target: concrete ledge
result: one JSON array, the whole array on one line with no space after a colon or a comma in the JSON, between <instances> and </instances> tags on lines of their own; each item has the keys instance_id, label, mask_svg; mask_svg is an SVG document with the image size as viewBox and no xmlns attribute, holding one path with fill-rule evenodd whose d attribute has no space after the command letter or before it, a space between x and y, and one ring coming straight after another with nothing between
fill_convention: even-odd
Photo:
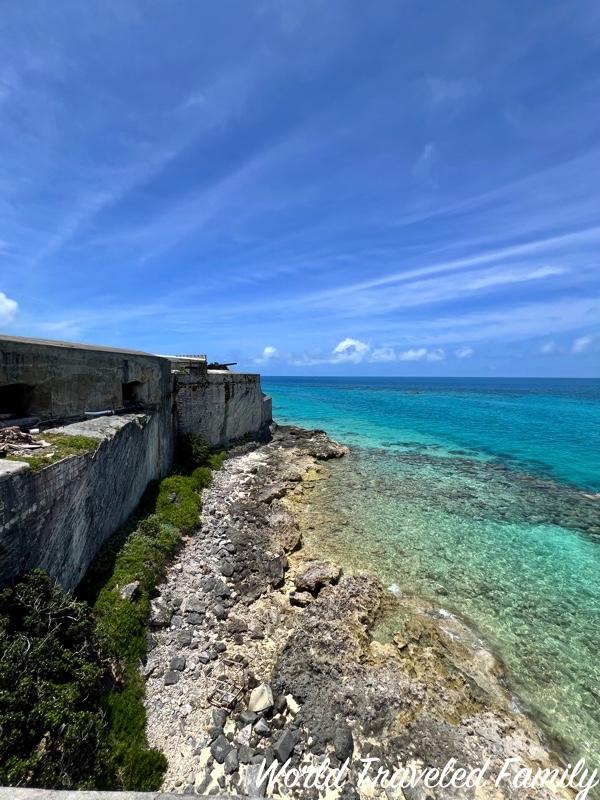
<instances>
[{"instance_id":1,"label":"concrete ledge","mask_svg":"<svg viewBox=\"0 0 600 800\"><path fill-rule=\"evenodd\" d=\"M207 800L242 800L241 796L231 795L211 795L211 796L171 794L156 792L126 792L55 790L50 790L31 788L22 788L0 787L0 800L193 800L198 800L203 797Z\"/></svg>"}]
</instances>

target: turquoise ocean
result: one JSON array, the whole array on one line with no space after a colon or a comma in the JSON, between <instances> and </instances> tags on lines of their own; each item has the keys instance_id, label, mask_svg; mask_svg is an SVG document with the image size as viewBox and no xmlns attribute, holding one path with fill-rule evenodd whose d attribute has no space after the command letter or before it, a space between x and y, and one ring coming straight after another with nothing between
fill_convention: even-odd
<instances>
[{"instance_id":1,"label":"turquoise ocean","mask_svg":"<svg viewBox=\"0 0 600 800\"><path fill-rule=\"evenodd\" d=\"M327 535L319 534L323 555L336 558L348 568L367 569L378 574L387 586L395 582L403 593L423 596L469 621L506 664L509 686L523 707L537 718L550 740L569 760L581 757L600 769L600 495L600 418L600 380L345 378L264 378L264 388L272 397L276 421L320 428L352 449L349 457L331 465L332 477L317 486L318 501L339 524L328 525Z\"/></svg>"}]
</instances>

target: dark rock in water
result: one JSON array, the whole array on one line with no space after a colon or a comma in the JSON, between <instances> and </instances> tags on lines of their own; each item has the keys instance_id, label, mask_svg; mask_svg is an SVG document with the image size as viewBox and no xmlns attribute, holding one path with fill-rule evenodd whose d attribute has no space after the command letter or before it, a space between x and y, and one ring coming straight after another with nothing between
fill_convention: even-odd
<instances>
[{"instance_id":1,"label":"dark rock in water","mask_svg":"<svg viewBox=\"0 0 600 800\"><path fill-rule=\"evenodd\" d=\"M169 669L171 670L180 672L184 670L186 665L186 658L183 656L175 656L170 660Z\"/></svg>"},{"instance_id":2,"label":"dark rock in water","mask_svg":"<svg viewBox=\"0 0 600 800\"><path fill-rule=\"evenodd\" d=\"M216 708L212 708L212 716L214 727L222 729L224 726L228 715L226 709Z\"/></svg>"},{"instance_id":3,"label":"dark rock in water","mask_svg":"<svg viewBox=\"0 0 600 800\"><path fill-rule=\"evenodd\" d=\"M211 753L217 763L223 764L227 756L231 751L233 749L230 743L223 734L220 734L211 745L210 750Z\"/></svg>"},{"instance_id":4,"label":"dark rock in water","mask_svg":"<svg viewBox=\"0 0 600 800\"><path fill-rule=\"evenodd\" d=\"M164 682L165 685L171 685L175 684L179 681L180 677L180 672L176 671L169 671L165 673Z\"/></svg>"},{"instance_id":5,"label":"dark rock in water","mask_svg":"<svg viewBox=\"0 0 600 800\"><path fill-rule=\"evenodd\" d=\"M274 755L280 763L285 763L292 753L299 738L299 733L297 729L291 727L284 730L284 731L274 744L273 749Z\"/></svg>"},{"instance_id":6,"label":"dark rock in water","mask_svg":"<svg viewBox=\"0 0 600 800\"><path fill-rule=\"evenodd\" d=\"M224 769L226 774L231 774L237 771L239 766L238 753L234 747L226 756L224 762Z\"/></svg>"},{"instance_id":7,"label":"dark rock in water","mask_svg":"<svg viewBox=\"0 0 600 800\"><path fill-rule=\"evenodd\" d=\"M333 741L336 757L342 762L352 757L354 749L354 744L352 732L349 726L345 721L341 721L336 726Z\"/></svg>"},{"instance_id":8,"label":"dark rock in water","mask_svg":"<svg viewBox=\"0 0 600 800\"><path fill-rule=\"evenodd\" d=\"M300 574L295 577L294 582L296 586L299 590L305 590L310 592L314 592L323 585L330 583L335 583L339 578L341 574L341 570L339 566L331 562L323 561L311 561L307 566Z\"/></svg>"}]
</instances>

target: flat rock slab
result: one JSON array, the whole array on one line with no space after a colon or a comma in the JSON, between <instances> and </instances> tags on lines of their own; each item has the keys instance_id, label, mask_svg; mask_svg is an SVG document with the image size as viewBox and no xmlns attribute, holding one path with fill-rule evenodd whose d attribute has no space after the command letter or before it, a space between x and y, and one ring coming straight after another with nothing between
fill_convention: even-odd
<instances>
[{"instance_id":1,"label":"flat rock slab","mask_svg":"<svg viewBox=\"0 0 600 800\"><path fill-rule=\"evenodd\" d=\"M294 577L294 582L298 590L303 591L314 592L326 584L335 583L340 577L342 572L339 566L329 561L314 561L309 563L304 570Z\"/></svg>"}]
</instances>

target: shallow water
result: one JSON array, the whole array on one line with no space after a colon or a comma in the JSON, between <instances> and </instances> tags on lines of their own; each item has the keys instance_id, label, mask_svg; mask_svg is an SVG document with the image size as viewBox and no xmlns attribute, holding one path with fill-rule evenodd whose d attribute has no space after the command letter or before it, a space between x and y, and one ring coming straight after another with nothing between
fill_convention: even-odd
<instances>
[{"instance_id":1,"label":"shallow water","mask_svg":"<svg viewBox=\"0 0 600 800\"><path fill-rule=\"evenodd\" d=\"M315 500L330 515L329 536L319 542L323 553L347 565L375 570L386 583L398 583L403 592L423 595L470 620L505 660L511 687L570 758L584 756L600 767L600 501L586 496L600 491L600 381L415 381L383 379L265 379L265 386L274 398L274 415L277 420L319 427L353 447L350 457L332 465L333 479L317 484Z\"/></svg>"}]
</instances>

